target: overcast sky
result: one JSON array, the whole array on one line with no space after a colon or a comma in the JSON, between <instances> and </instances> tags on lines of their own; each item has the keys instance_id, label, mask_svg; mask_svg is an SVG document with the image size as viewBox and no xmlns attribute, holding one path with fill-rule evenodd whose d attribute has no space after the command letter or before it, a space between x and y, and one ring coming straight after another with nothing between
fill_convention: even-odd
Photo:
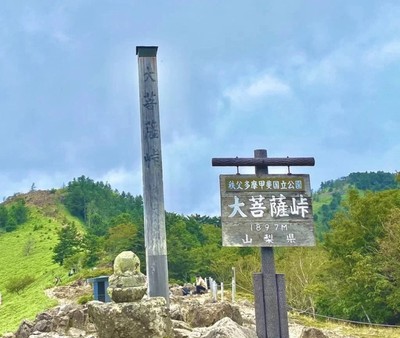
<instances>
[{"instance_id":1,"label":"overcast sky","mask_svg":"<svg viewBox=\"0 0 400 338\"><path fill-rule=\"evenodd\" d=\"M70 1L42 0L33 1L2 0L0 6L0 197L29 191L33 182L37 189L59 188L81 175L110 183L113 188L136 195L142 193L139 97L136 46L158 46L158 67L165 206L167 211L186 214L220 215L219 174L236 173L236 168L211 167L213 157L253 157L255 149L267 149L270 157L315 157L316 167L294 167L291 172L310 174L313 190L318 189L322 181L339 178L354 172L400 170L400 2L396 0L322 1L318 0L242 1L179 0L159 1L78 0ZM287 168L275 168L272 172L286 173ZM241 173L254 172L244 168Z\"/></svg>"}]
</instances>

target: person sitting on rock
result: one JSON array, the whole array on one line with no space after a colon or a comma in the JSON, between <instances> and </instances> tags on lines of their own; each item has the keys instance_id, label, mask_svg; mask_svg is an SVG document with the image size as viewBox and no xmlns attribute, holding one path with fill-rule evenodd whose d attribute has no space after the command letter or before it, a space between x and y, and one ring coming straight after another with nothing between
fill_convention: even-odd
<instances>
[{"instance_id":1,"label":"person sitting on rock","mask_svg":"<svg viewBox=\"0 0 400 338\"><path fill-rule=\"evenodd\" d=\"M207 291L207 285L203 278L199 275L197 275L196 278L195 287L196 285L196 294L200 294L208 292Z\"/></svg>"}]
</instances>

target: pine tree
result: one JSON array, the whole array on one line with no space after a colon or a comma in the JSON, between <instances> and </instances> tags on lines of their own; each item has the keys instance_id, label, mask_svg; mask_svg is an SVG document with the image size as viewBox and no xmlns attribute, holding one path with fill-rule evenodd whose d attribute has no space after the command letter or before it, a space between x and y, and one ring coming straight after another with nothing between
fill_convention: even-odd
<instances>
[{"instance_id":1,"label":"pine tree","mask_svg":"<svg viewBox=\"0 0 400 338\"><path fill-rule=\"evenodd\" d=\"M81 250L81 239L76 226L73 222L72 224L66 226L61 229L58 234L59 238L59 243L54 247L53 252L54 252L53 259L54 262L63 265L65 259L72 256Z\"/></svg>"}]
</instances>

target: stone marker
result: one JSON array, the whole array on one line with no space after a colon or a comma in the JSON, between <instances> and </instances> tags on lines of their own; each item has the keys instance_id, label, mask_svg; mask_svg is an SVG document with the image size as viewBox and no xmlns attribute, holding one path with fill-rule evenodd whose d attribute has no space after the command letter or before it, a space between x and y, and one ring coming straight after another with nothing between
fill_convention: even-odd
<instances>
[{"instance_id":1,"label":"stone marker","mask_svg":"<svg viewBox=\"0 0 400 338\"><path fill-rule=\"evenodd\" d=\"M108 292L112 300L117 303L129 302L133 302L141 300L147 291L146 282L146 276L140 272L140 261L137 255L130 251L124 251L117 256L114 262L114 274L109 277L109 283Z\"/></svg>"},{"instance_id":2,"label":"stone marker","mask_svg":"<svg viewBox=\"0 0 400 338\"><path fill-rule=\"evenodd\" d=\"M140 272L140 261L137 255L130 251L124 251L117 256L114 263L114 274L109 277L109 286L108 291L114 303L105 303L94 301L88 303L89 316L93 322L97 330L99 338L158 338L173 337L172 323L166 301L164 297L154 297L142 299L147 290L146 283L146 276Z\"/></svg>"}]
</instances>

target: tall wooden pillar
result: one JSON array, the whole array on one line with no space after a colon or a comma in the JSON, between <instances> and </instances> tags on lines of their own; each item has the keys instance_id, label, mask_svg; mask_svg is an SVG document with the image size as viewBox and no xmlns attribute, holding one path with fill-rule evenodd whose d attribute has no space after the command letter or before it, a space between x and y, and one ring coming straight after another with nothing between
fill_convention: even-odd
<instances>
[{"instance_id":1,"label":"tall wooden pillar","mask_svg":"<svg viewBox=\"0 0 400 338\"><path fill-rule=\"evenodd\" d=\"M136 51L138 59L141 126L143 188L146 261L148 284L148 293L150 297L163 296L169 305L168 273L166 235L163 185L162 164L158 90L157 63L156 56L158 47L145 47L137 46Z\"/></svg>"}]
</instances>

